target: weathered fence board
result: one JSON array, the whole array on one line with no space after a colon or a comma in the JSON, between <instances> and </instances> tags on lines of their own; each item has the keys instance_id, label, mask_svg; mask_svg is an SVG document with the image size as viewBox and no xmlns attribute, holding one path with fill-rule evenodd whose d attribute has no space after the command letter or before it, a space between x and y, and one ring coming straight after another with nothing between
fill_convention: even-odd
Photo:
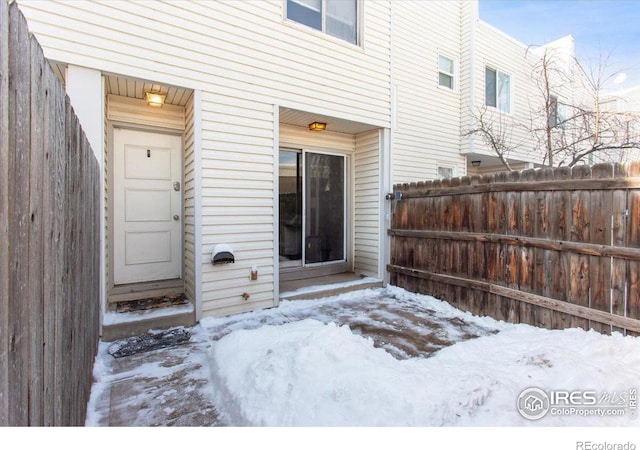
<instances>
[{"instance_id":1,"label":"weathered fence board","mask_svg":"<svg viewBox=\"0 0 640 450\"><path fill-rule=\"evenodd\" d=\"M47 62L37 41L29 35L26 22L16 4L0 0L0 141L0 340L0 425L20 426L29 425L83 425L92 381L93 360L97 350L99 327L99 220L98 164L62 87Z\"/></svg>"},{"instance_id":2,"label":"weathered fence board","mask_svg":"<svg viewBox=\"0 0 640 450\"><path fill-rule=\"evenodd\" d=\"M30 107L30 45L26 21L17 8L12 6L9 11L10 23L9 46L11 54L9 60L9 146L11 150L9 166L11 179L9 187L10 209L10 248L8 253L10 270L7 286L10 292L9 301L9 425L29 424L28 410L29 396L29 303L24 300L28 298L28 259L29 223L29 203Z\"/></svg>"},{"instance_id":3,"label":"weathered fence board","mask_svg":"<svg viewBox=\"0 0 640 450\"><path fill-rule=\"evenodd\" d=\"M500 319L551 328L584 327L607 333L614 331L634 334L640 331L640 290L638 270L640 266L640 163L604 164L588 167L530 170L479 177L468 177L440 182L397 185L394 190L402 193L402 199L396 202L390 231L392 252L389 268L393 284L439 297L476 314L487 314Z\"/></svg>"},{"instance_id":4,"label":"weathered fence board","mask_svg":"<svg viewBox=\"0 0 640 450\"><path fill-rule=\"evenodd\" d=\"M7 281L9 276L9 234L8 236L10 214L9 209L9 159L10 153L1 149L9 149L9 106L8 102L9 94L8 82L9 76L9 41L8 4L4 1L0 1L0 280ZM8 289L0 288L0 424L8 424L8 366L9 360L8 356L9 328L8 316L9 294Z\"/></svg>"},{"instance_id":5,"label":"weathered fence board","mask_svg":"<svg viewBox=\"0 0 640 450\"><path fill-rule=\"evenodd\" d=\"M640 259L640 248L622 247L575 242L540 238L498 234L445 231L391 229L388 234L395 236L429 239L438 239L462 241L472 241L486 243L497 243L537 249L560 251L592 256L599 256L622 259L626 259L634 261Z\"/></svg>"},{"instance_id":6,"label":"weathered fence board","mask_svg":"<svg viewBox=\"0 0 640 450\"><path fill-rule=\"evenodd\" d=\"M553 205L551 212L552 221L550 237L555 240L565 241L569 241L571 236L571 193L568 191L557 191L552 193ZM552 297L562 301L571 302L571 285L570 281L571 267L571 256L569 252L563 251L559 251L558 268L558 276L553 279L553 287ZM554 317L553 328L560 329L568 328L572 326L572 317L559 311ZM560 180L567 180L571 179L571 169L563 167L556 170L556 177Z\"/></svg>"},{"instance_id":7,"label":"weathered fence board","mask_svg":"<svg viewBox=\"0 0 640 450\"><path fill-rule=\"evenodd\" d=\"M60 189L59 185L65 180L64 167L60 162L64 142L60 133L61 100L59 91L55 89L57 81L53 72L49 67L45 65L45 94L46 98L44 142L45 162L43 177L43 233L44 239L43 260L52 262L43 266L43 285L49 287L49 295L44 297L43 308L44 321L43 330L45 343L43 377L50 382L44 384L43 402L45 406L43 420L44 426L50 426L56 423L62 423L56 417L56 406L61 402L55 398L60 394L60 380L56 373L56 354L62 354L56 346L56 331L61 325L57 311L60 295L59 271L63 262L59 256L62 241L59 237L60 229L58 223L64 215L56 213L56 205L63 205L63 197L59 195Z\"/></svg>"},{"instance_id":8,"label":"weathered fence board","mask_svg":"<svg viewBox=\"0 0 640 450\"><path fill-rule=\"evenodd\" d=\"M629 190L627 200L627 208L628 214L626 218L626 246L634 248L640 248L640 217L640 191L636 190ZM625 309L629 317L636 317L640 316L640 260L636 261L629 261L627 264L627 304ZM630 176L640 177L640 160L629 165L628 172Z\"/></svg>"},{"instance_id":9,"label":"weathered fence board","mask_svg":"<svg viewBox=\"0 0 640 450\"><path fill-rule=\"evenodd\" d=\"M44 117L46 104L45 100L43 83L45 60L41 49L34 37L30 41L30 75L31 81L30 104L30 153L29 206L29 247L28 260L29 264L28 277L28 288L30 356L29 392L44 393L44 356L43 352L44 332L44 287L43 282L44 261L43 257L44 245L42 214L44 163ZM29 395L29 423L43 423L44 417L44 395Z\"/></svg>"},{"instance_id":10,"label":"weathered fence board","mask_svg":"<svg viewBox=\"0 0 640 450\"><path fill-rule=\"evenodd\" d=\"M625 310L626 294L626 276L628 261L614 258L610 258L611 264L611 312L617 315L625 316L626 312ZM612 201L611 240L609 244L613 247L617 247L626 246L626 224L627 196L625 190L617 190L612 192ZM624 332L624 330L619 328L613 328L612 331Z\"/></svg>"},{"instance_id":11,"label":"weathered fence board","mask_svg":"<svg viewBox=\"0 0 640 450\"><path fill-rule=\"evenodd\" d=\"M605 245L611 241L612 233L610 226L612 214L611 206L612 198L612 191L596 190L590 192L590 206L589 219L592 243ZM590 257L591 275L590 279L591 283L590 287L591 297L590 307L603 311L611 311L611 262L609 258L597 257ZM592 178L613 178L614 174L613 165L599 164L592 168ZM602 332L610 331L610 327L597 323L589 324L592 328Z\"/></svg>"},{"instance_id":12,"label":"weathered fence board","mask_svg":"<svg viewBox=\"0 0 640 450\"><path fill-rule=\"evenodd\" d=\"M570 303L588 307L590 300L590 289L589 258L583 254L574 255L570 252L571 263L570 268ZM588 217L589 213L588 202L589 204L589 192L584 190L575 190L571 192L571 203L572 211L570 226L570 240L583 243L588 242L590 238ZM591 175L591 170L589 167L581 166L572 169L572 179L584 180L585 178L590 179ZM573 325L584 328L589 328L589 321L582 318L573 317L572 321Z\"/></svg>"}]
</instances>

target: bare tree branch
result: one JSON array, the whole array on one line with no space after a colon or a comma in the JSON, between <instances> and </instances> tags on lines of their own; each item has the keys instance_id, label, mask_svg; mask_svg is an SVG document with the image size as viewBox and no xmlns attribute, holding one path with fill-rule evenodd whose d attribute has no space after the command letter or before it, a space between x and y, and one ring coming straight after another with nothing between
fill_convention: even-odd
<instances>
[{"instance_id":1,"label":"bare tree branch","mask_svg":"<svg viewBox=\"0 0 640 450\"><path fill-rule=\"evenodd\" d=\"M501 113L491 111L486 106L476 108L473 114L475 126L462 136L479 135L487 146L492 149L503 165L509 171L513 170L508 160L509 153L519 146L513 145L512 140L513 133L511 129L512 125L506 123L504 117Z\"/></svg>"}]
</instances>

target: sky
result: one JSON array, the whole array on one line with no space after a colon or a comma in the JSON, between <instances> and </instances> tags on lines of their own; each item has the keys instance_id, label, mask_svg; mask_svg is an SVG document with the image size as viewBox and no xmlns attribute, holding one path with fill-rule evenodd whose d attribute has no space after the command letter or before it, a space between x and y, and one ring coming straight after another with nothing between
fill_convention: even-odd
<instances>
[{"instance_id":1,"label":"sky","mask_svg":"<svg viewBox=\"0 0 640 450\"><path fill-rule=\"evenodd\" d=\"M615 89L624 89L640 85L640 0L479 0L480 18L527 45L541 45L571 34L575 39L576 56L586 69L597 66L599 61L608 58L607 73L611 75L610 88ZM618 77L618 83L614 85L613 80Z\"/></svg>"}]
</instances>

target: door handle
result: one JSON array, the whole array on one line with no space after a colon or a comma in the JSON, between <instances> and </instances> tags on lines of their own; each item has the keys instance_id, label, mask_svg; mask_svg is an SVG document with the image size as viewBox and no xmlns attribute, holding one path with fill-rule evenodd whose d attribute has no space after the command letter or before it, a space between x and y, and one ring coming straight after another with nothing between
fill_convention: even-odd
<instances>
[{"instance_id":1,"label":"door handle","mask_svg":"<svg viewBox=\"0 0 640 450\"><path fill-rule=\"evenodd\" d=\"M173 187L174 191L180 191L181 185L180 187L180 182L177 181L173 183Z\"/></svg>"},{"instance_id":2,"label":"door handle","mask_svg":"<svg viewBox=\"0 0 640 450\"><path fill-rule=\"evenodd\" d=\"M179 214L178 216L177 214L173 216L173 219L176 221L180 220L179 219Z\"/></svg>"}]
</instances>

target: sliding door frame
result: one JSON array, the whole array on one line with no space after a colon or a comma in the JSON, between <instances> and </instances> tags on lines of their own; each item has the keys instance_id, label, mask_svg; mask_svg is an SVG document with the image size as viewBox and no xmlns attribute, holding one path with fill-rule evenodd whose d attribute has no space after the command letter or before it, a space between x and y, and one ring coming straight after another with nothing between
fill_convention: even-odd
<instances>
[{"instance_id":1,"label":"sliding door frame","mask_svg":"<svg viewBox=\"0 0 640 450\"><path fill-rule=\"evenodd\" d=\"M302 154L302 231L301 235L302 253L300 264L293 265L280 262L279 269L281 281L309 278L351 271L353 270L353 241L352 232L354 220L353 213L353 154L349 152L319 148L299 147L286 146L280 147L279 151L297 152ZM306 161L308 153L342 157L344 162L343 173L344 178L343 231L343 259L341 260L312 263L305 263L306 257L306 236L307 214ZM278 249L281 243L277 241ZM279 236L279 241L284 237ZM280 217L280 210L277 215ZM280 208L279 201L277 207Z\"/></svg>"}]
</instances>

